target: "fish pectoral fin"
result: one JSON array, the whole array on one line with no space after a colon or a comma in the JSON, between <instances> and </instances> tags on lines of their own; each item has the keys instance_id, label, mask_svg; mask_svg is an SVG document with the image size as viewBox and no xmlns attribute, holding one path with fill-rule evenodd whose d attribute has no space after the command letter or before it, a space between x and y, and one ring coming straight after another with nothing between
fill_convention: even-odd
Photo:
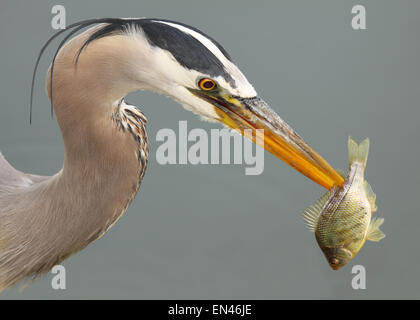
<instances>
[{"instance_id":1,"label":"fish pectoral fin","mask_svg":"<svg viewBox=\"0 0 420 320\"><path fill-rule=\"evenodd\" d=\"M364 188L371 207L371 211L374 212L377 210L376 199L376 195L373 191L371 186L370 185L366 180L364 183Z\"/></svg>"},{"instance_id":2,"label":"fish pectoral fin","mask_svg":"<svg viewBox=\"0 0 420 320\"><path fill-rule=\"evenodd\" d=\"M332 189L328 191L315 202L315 204L309 207L302 213L302 217L304 221L306 226L310 231L314 232L316 227L319 216L325 204L329 198L332 192Z\"/></svg>"},{"instance_id":3,"label":"fish pectoral fin","mask_svg":"<svg viewBox=\"0 0 420 320\"><path fill-rule=\"evenodd\" d=\"M385 235L379 228L383 223L384 222L384 218L372 218L370 223L369 226L367 236L367 240L378 242L379 241L385 237Z\"/></svg>"}]
</instances>

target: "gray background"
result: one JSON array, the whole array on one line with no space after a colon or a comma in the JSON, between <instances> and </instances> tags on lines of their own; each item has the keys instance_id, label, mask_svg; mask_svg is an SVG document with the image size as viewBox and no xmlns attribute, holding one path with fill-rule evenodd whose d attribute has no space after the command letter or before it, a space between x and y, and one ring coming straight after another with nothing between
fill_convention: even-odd
<instances>
[{"instance_id":1,"label":"gray background","mask_svg":"<svg viewBox=\"0 0 420 320\"><path fill-rule=\"evenodd\" d=\"M418 230L420 223L418 208L420 173L418 164L420 132L417 126L419 119L419 52L420 4L416 1L218 1L85 1L40 1L0 0L0 93L0 149L12 164L22 171L46 175L54 174L60 169L63 159L63 144L55 121L51 120L43 80L53 49L49 51L41 66L36 89L33 126L28 125L28 103L31 73L40 47L52 33L50 8L55 4L65 4L68 23L93 17L120 17L141 16L167 18L196 26L216 39L225 47L260 94L288 122L333 166L345 169L347 165L346 141L349 134L360 140L366 136L372 140L366 177L377 194L378 216L385 217L384 231L387 236L381 243L367 243L353 261L339 271L330 270L311 233L306 230L298 214L325 191L271 155L265 152L265 170L261 176L244 176L244 165L158 165L155 160L156 132L161 128L178 129L178 120L188 120L189 129L200 127L209 130L220 126L203 122L170 100L152 93L132 93L128 101L141 107L149 119L148 130L151 143L151 159L141 190L125 216L102 238L64 263L67 270L67 291L55 291L50 287L51 273L21 292L14 288L0 295L0 299L17 298L98 298L181 299L266 298L420 298L420 279L418 275L420 259ZM351 7L360 3L367 6L367 31L351 30ZM351 267L357 264L365 265L367 272L367 289L355 291L351 286Z\"/></svg>"}]
</instances>

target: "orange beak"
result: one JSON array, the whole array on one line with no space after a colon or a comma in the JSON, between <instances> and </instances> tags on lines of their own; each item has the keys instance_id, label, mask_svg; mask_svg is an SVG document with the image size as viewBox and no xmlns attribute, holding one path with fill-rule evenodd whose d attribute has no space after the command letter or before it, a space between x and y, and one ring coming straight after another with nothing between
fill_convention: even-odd
<instances>
[{"instance_id":1,"label":"orange beak","mask_svg":"<svg viewBox=\"0 0 420 320\"><path fill-rule=\"evenodd\" d=\"M214 105L221 122L244 135L316 183L330 190L335 185L342 186L344 182L343 177L339 174L316 152L285 122L261 99L257 97L251 98L244 98L225 96L215 93L207 93L197 90L190 90L196 95ZM253 135L245 134L245 129L252 129Z\"/></svg>"}]
</instances>

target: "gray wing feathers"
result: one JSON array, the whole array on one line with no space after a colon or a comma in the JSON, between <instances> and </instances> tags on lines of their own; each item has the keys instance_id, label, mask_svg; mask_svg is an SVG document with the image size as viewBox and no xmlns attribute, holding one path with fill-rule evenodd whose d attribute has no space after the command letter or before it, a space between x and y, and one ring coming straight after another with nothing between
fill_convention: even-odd
<instances>
[{"instance_id":1,"label":"gray wing feathers","mask_svg":"<svg viewBox=\"0 0 420 320\"><path fill-rule=\"evenodd\" d=\"M47 177L40 176L28 174L26 174L13 168L4 157L0 151L0 193L13 189L18 188L27 187L43 180L47 178Z\"/></svg>"}]
</instances>

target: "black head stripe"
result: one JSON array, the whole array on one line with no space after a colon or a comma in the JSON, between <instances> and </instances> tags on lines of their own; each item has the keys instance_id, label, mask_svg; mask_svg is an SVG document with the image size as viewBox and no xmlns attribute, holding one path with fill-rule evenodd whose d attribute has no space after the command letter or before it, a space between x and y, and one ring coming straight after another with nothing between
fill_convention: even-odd
<instances>
[{"instance_id":1,"label":"black head stripe","mask_svg":"<svg viewBox=\"0 0 420 320\"><path fill-rule=\"evenodd\" d=\"M182 23L169 20L159 19L140 19L142 20L138 22L141 24L152 23L157 23L161 22L165 23L169 23L184 27L193 31L203 36L212 42L221 52L229 61L232 61L232 58L230 56L222 46L215 40L211 37L196 28Z\"/></svg>"},{"instance_id":2,"label":"black head stripe","mask_svg":"<svg viewBox=\"0 0 420 320\"><path fill-rule=\"evenodd\" d=\"M195 70L213 76L222 76L227 82L233 82L232 77L226 71L222 62L205 46L198 40L189 34L182 31L177 28L167 24L154 21L150 19L144 19L139 23L151 44L165 50L169 51L180 64L186 68ZM204 33L203 35L208 38ZM220 45L217 46L221 49Z\"/></svg>"},{"instance_id":3,"label":"black head stripe","mask_svg":"<svg viewBox=\"0 0 420 320\"><path fill-rule=\"evenodd\" d=\"M124 19L107 25L93 33L78 51L76 64L83 50L93 41L113 34L126 32L129 28L137 28L143 30L150 44L170 52L179 63L186 68L195 70L215 77L220 75L233 86L235 85L234 81L230 75L225 69L222 62L205 46L199 41L192 36L170 25L160 22L166 22L176 24L190 29L202 35L207 38L220 50L227 60L232 60L227 53L217 42L200 31L192 27L168 20L144 19Z\"/></svg>"},{"instance_id":4,"label":"black head stripe","mask_svg":"<svg viewBox=\"0 0 420 320\"><path fill-rule=\"evenodd\" d=\"M79 50L76 59L76 64L83 50L93 41L113 34L126 32L130 28L137 28L143 30L150 44L170 52L179 63L186 68L198 71L215 77L221 76L234 87L235 83L230 74L226 72L222 62L205 46L199 41L189 34L182 31L170 25L160 22L165 22L179 25L192 30L202 35L211 41L227 59L231 61L230 57L220 44L197 29L177 22L167 20L147 19L121 19L121 20L113 22L98 30L92 34Z\"/></svg>"}]
</instances>

